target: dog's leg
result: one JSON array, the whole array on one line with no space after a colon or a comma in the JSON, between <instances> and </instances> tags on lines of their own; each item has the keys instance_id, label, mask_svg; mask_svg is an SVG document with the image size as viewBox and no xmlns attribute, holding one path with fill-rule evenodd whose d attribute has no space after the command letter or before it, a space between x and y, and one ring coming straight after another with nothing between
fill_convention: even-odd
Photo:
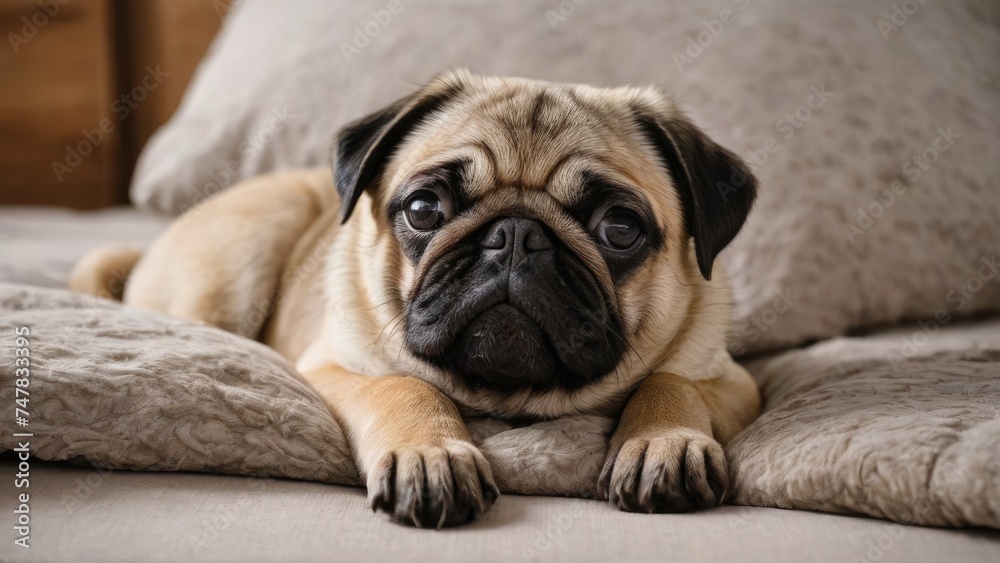
<instances>
[{"instance_id":1,"label":"dog's leg","mask_svg":"<svg viewBox=\"0 0 1000 563\"><path fill-rule=\"evenodd\" d=\"M610 441L608 454L599 483L599 492L622 510L638 512L681 512L713 506L723 501L728 483L728 469L723 446L759 414L760 404L759 392L750 375L734 363L722 378L703 381L693 381L668 373L652 374L642 383L626 405L617 428Z\"/></svg>"},{"instance_id":2,"label":"dog's leg","mask_svg":"<svg viewBox=\"0 0 1000 563\"><path fill-rule=\"evenodd\" d=\"M138 263L126 284L123 300L129 306L168 313L174 316L207 323L249 338L257 338L265 320L275 305L274 297L286 261L303 235L335 202L335 192L329 170L319 169L278 172L249 179L203 202L180 217L153 244Z\"/></svg>"},{"instance_id":3,"label":"dog's leg","mask_svg":"<svg viewBox=\"0 0 1000 563\"><path fill-rule=\"evenodd\" d=\"M460 524L487 510L499 495L489 463L474 445L455 405L430 384L412 377L357 375L336 367L329 367L304 374L322 397L345 432L358 467L367 484L368 496L373 510L381 509L401 522L423 527L437 527Z\"/></svg>"}]
</instances>

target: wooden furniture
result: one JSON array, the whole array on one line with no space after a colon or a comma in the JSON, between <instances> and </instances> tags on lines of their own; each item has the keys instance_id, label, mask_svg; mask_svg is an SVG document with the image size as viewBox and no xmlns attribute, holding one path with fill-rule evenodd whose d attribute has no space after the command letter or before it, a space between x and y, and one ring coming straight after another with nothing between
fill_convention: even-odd
<instances>
[{"instance_id":1,"label":"wooden furniture","mask_svg":"<svg viewBox=\"0 0 1000 563\"><path fill-rule=\"evenodd\" d=\"M121 196L120 139L121 125L111 112L117 77L114 61L113 25L111 0L53 1L49 13L33 0L7 0L0 3L0 28L7 32L7 44L0 48L0 154L0 203L49 203L85 208L105 206L119 201Z\"/></svg>"},{"instance_id":2,"label":"wooden furniture","mask_svg":"<svg viewBox=\"0 0 1000 563\"><path fill-rule=\"evenodd\" d=\"M129 136L124 144L123 156L125 168L131 172L142 148L156 129L170 118L178 106L192 76L223 19L232 0L118 0L120 7L117 18L122 43L128 47L120 50L119 69L127 78L125 84L138 85L150 72L149 67L155 63L170 75L150 94L149 99L138 108L128 129Z\"/></svg>"},{"instance_id":3,"label":"wooden furniture","mask_svg":"<svg viewBox=\"0 0 1000 563\"><path fill-rule=\"evenodd\" d=\"M37 204L95 208L127 202L127 184L136 158L147 139L175 110L193 72L221 22L228 2L221 0L0 0L0 27L8 43L0 47L0 204Z\"/></svg>"}]
</instances>

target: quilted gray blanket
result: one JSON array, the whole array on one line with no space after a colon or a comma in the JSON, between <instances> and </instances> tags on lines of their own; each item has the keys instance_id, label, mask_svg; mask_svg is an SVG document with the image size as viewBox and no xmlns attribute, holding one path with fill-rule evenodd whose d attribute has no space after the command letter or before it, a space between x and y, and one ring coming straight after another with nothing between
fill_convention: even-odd
<instances>
[{"instance_id":1,"label":"quilted gray blanket","mask_svg":"<svg viewBox=\"0 0 1000 563\"><path fill-rule=\"evenodd\" d=\"M287 362L267 347L211 327L129 309L118 304L54 289L0 283L0 374L8 383L15 379L15 328L28 327L25 345L30 351L28 423L33 456L45 460L63 460L119 469L220 472L355 484L359 482L344 437L322 402ZM840 338L748 363L761 384L766 403L765 414L728 447L733 477L731 503L865 514L917 525L1000 527L1000 320L986 323L949 327L914 327L862 338ZM473 436L490 462L503 492L592 497L613 421L595 416L580 416L518 427L493 419L468 420ZM13 417L4 417L9 428L0 435L0 450L17 448ZM14 405L16 386L0 386L1 404Z\"/></svg>"}]
</instances>

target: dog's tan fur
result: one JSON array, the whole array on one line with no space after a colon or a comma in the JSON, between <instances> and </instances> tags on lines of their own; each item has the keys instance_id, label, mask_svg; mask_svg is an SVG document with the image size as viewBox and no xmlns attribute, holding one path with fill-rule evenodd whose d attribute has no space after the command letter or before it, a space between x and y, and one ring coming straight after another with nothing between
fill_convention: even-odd
<instances>
[{"instance_id":1,"label":"dog's tan fur","mask_svg":"<svg viewBox=\"0 0 1000 563\"><path fill-rule=\"evenodd\" d=\"M366 477L372 504L409 523L437 525L459 523L486 509L497 495L487 462L471 443L459 413L522 418L549 418L578 413L616 413L625 405L600 484L610 499L625 510L660 511L672 485L698 498L697 506L721 502L726 468L721 446L758 415L759 394L748 374L731 359L725 347L731 297L720 263L709 282L699 273L694 244L685 228L680 197L628 113L638 107L665 120L683 120L667 98L654 89L600 89L507 78L488 78L455 71L435 79L409 100L409 106L459 88L463 92L442 111L430 114L403 141L386 164L376 187L362 194L356 214L341 225L341 205L328 170L295 171L254 178L207 201L182 216L142 257L124 290L124 303L209 323L267 343L289 358L316 388L346 432L359 468ZM409 352L398 329L414 287L438 254L493 219L527 210L545 223L588 267L614 301L630 348L613 373L578 389L526 389L510 392L471 389L447 372L427 365ZM579 173L585 168L614 179L648 201L666 237L663 247L617 288L589 233L564 210L579 188ZM415 173L459 157L469 161L469 184L477 205L441 228L416 265L405 257L387 222L385 207L393 191ZM106 252L80 262L70 286L95 294L111 267L128 267L133 254Z\"/></svg>"}]
</instances>

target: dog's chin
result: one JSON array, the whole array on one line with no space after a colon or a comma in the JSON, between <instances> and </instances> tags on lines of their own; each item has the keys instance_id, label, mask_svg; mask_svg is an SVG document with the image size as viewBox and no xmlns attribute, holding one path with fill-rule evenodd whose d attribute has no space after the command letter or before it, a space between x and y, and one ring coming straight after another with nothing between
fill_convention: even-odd
<instances>
[{"instance_id":1,"label":"dog's chin","mask_svg":"<svg viewBox=\"0 0 1000 563\"><path fill-rule=\"evenodd\" d=\"M447 362L467 383L475 387L484 386L497 389L511 389L523 387L546 388L554 386L564 368L561 364L556 353L548 344L548 339L536 322L514 307L506 304L500 304L481 313L462 331L451 348L445 353Z\"/></svg>"}]
</instances>

